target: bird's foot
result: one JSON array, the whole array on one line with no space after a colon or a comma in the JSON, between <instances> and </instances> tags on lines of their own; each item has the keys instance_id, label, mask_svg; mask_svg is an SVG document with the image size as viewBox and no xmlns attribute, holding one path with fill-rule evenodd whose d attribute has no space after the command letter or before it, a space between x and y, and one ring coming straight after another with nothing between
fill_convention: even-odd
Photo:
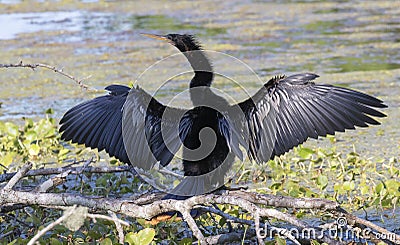
<instances>
[{"instance_id":1,"label":"bird's foot","mask_svg":"<svg viewBox=\"0 0 400 245\"><path fill-rule=\"evenodd\" d=\"M160 222L175 221L181 221L182 219L182 217L177 216L177 213L175 212L167 212L169 213L164 213L156 216L149 220L147 220L146 219L145 224L149 224L154 226L160 223Z\"/></svg>"}]
</instances>

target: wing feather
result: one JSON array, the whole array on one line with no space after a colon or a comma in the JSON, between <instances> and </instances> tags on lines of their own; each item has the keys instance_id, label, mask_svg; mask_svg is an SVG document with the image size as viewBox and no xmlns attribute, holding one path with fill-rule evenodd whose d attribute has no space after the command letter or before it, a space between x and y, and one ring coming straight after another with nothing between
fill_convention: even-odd
<instances>
[{"instance_id":1,"label":"wing feather","mask_svg":"<svg viewBox=\"0 0 400 245\"><path fill-rule=\"evenodd\" d=\"M384 117L386 116L375 108L385 108L386 106L382 101L372 96L350 89L328 85L317 85L313 81L318 75L307 73L288 77L282 76L271 79L252 97L234 106L239 106L246 116L245 121L234 125L246 125L251 135L248 139L248 155L257 162L265 162L277 155L281 155L305 141L310 137L315 138L329 134L333 134L338 131L342 132L348 129L355 129L355 126L365 127L369 125L377 125L381 123L371 117Z\"/></svg>"},{"instance_id":2,"label":"wing feather","mask_svg":"<svg viewBox=\"0 0 400 245\"><path fill-rule=\"evenodd\" d=\"M135 160L135 166L142 166L147 169L151 168L158 160L163 167L169 163L180 146L182 141L186 136L190 130L192 118L189 113L185 115L183 110L164 106L140 88L138 87L132 89L128 87L119 85L111 85L106 88L111 94L98 97L80 104L67 111L60 121L60 132L62 132L62 139L85 145L92 148L105 149L110 156L114 156L125 163L130 163ZM167 109L172 112L169 117L163 118L163 112ZM165 130L161 131L161 123L163 124ZM153 158L154 162L148 162L148 160ZM165 139L169 140L167 144L163 141ZM184 115L181 121L179 115ZM170 135L163 135L164 132Z\"/></svg>"},{"instance_id":3,"label":"wing feather","mask_svg":"<svg viewBox=\"0 0 400 245\"><path fill-rule=\"evenodd\" d=\"M122 142L121 134L119 124L122 118L122 108L130 88L125 86L117 85L113 85L106 88L106 89L112 92L108 95L98 97L80 104L67 111L60 121L61 126L60 131L62 134L61 138L66 141L70 140L75 143L84 144L88 147L95 148L101 150L105 149L111 156L114 156L124 162L129 162Z\"/></svg>"}]
</instances>

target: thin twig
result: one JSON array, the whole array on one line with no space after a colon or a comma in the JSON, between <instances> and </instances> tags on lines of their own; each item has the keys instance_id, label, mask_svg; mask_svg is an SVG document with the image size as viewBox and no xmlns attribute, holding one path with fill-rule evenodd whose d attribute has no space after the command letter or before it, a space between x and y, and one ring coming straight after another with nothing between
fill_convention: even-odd
<instances>
[{"instance_id":1,"label":"thin twig","mask_svg":"<svg viewBox=\"0 0 400 245\"><path fill-rule=\"evenodd\" d=\"M97 91L94 89L89 87L83 83L83 81L88 79L92 76L89 76L83 79L78 79L71 75L67 73L66 73L61 69L59 69L54 66L49 65L40 63L30 64L24 64L21 60L19 63L13 64L0 64L0 68L19 68L17 67L26 68L30 68L33 70L34 70L39 67L49 69L66 77L74 81L82 88L87 90L91 89L89 90Z\"/></svg>"},{"instance_id":2,"label":"thin twig","mask_svg":"<svg viewBox=\"0 0 400 245\"><path fill-rule=\"evenodd\" d=\"M59 218L55 221L51 223L43 229L38 232L27 244L28 245L32 245L42 236L48 231L52 229L57 225L60 224L75 212L76 206L75 204L73 207L68 210Z\"/></svg>"},{"instance_id":3,"label":"thin twig","mask_svg":"<svg viewBox=\"0 0 400 245\"><path fill-rule=\"evenodd\" d=\"M350 214L343 210L342 214L343 212L344 216L345 214L346 220L349 224L354 223L359 225L363 225L376 231L380 234L380 237L385 237L389 239L386 239L396 244L400 244L400 235L396 234L385 229L367 220L362 219L351 214Z\"/></svg>"},{"instance_id":4,"label":"thin twig","mask_svg":"<svg viewBox=\"0 0 400 245\"><path fill-rule=\"evenodd\" d=\"M86 216L89 218L94 219L103 219L115 222L125 226L129 226L130 224L127 222L123 220L122 220L115 216L115 217L116 218L105 215L97 214L88 213ZM109 212L111 215L111 213L116 214L113 212Z\"/></svg>"},{"instance_id":5,"label":"thin twig","mask_svg":"<svg viewBox=\"0 0 400 245\"><path fill-rule=\"evenodd\" d=\"M125 237L121 223L122 222L125 224L123 225L129 226L129 224L127 222L120 220L114 212L108 211L108 212L111 216L112 220L115 224L118 234L118 239L120 244L124 244Z\"/></svg>"},{"instance_id":6,"label":"thin twig","mask_svg":"<svg viewBox=\"0 0 400 245\"><path fill-rule=\"evenodd\" d=\"M255 223L255 227L256 231L260 231L260 215L258 211L256 211L253 215ZM263 245L265 244L262 237L260 236L259 232L256 232L257 240L258 240L258 244Z\"/></svg>"},{"instance_id":7,"label":"thin twig","mask_svg":"<svg viewBox=\"0 0 400 245\"><path fill-rule=\"evenodd\" d=\"M188 225L192 231L194 236L197 238L200 244L206 244L205 238L204 236L197 225L195 221L190 214L190 212L184 211L182 210L181 214L183 219Z\"/></svg>"}]
</instances>

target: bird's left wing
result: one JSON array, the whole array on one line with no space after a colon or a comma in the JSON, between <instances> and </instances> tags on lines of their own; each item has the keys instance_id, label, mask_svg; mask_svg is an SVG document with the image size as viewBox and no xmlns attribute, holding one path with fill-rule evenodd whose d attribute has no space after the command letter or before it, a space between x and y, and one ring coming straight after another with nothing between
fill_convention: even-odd
<instances>
[{"instance_id":1,"label":"bird's left wing","mask_svg":"<svg viewBox=\"0 0 400 245\"><path fill-rule=\"evenodd\" d=\"M347 129L355 129L355 126L366 127L370 124L380 124L370 116L379 117L384 117L385 115L373 108L382 108L386 107L381 100L360 92L331 85L319 84L312 82L318 75L307 73L287 77L283 76L273 78L268 82L252 97L245 101L235 105L240 107L244 114L246 120L238 122L236 127L248 129L248 152L250 157L258 162L265 162L277 155L283 154L292 148L302 143L309 137L315 138Z\"/></svg>"}]
</instances>

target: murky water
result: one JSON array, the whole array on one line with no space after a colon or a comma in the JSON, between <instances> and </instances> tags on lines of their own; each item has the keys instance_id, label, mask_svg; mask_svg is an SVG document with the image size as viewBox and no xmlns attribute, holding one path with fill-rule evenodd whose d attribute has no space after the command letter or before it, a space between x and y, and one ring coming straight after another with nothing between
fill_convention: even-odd
<instances>
[{"instance_id":1,"label":"murky water","mask_svg":"<svg viewBox=\"0 0 400 245\"><path fill-rule=\"evenodd\" d=\"M1 85L0 98L0 119L17 121L22 117L41 117L47 108L53 107L58 118L74 104L102 93L102 88L111 83L127 84L133 81L153 63L168 55L176 53L175 49L166 44L143 37L139 33L191 33L197 35L205 48L229 54L245 62L257 72L264 81L277 74L290 74L302 72L314 72L321 75L317 82L331 83L360 90L382 98L390 107L386 111L388 118L382 120L383 126L357 132L346 133L344 137L360 137L356 147L361 151L371 155L399 155L400 134L396 122L399 117L400 38L400 4L396 1L348 3L283 1L279 3L245 2L213 3L204 4L192 3L154 3L149 5L139 2L127 4L125 8L115 3L103 4L83 2L74 6L64 4L44 6L39 3L33 4L37 12L27 11L28 6L25 2L12 1L0 10L0 46L2 50L1 63L16 63L21 60L27 63L47 63L58 67L80 79L91 76L85 83L100 91L96 93L83 91L70 80L46 70L1 69L0 74ZM256 91L261 84L251 79L240 81L251 92ZM216 86L235 96L238 90L223 82L216 82ZM170 93L175 93L186 89L186 80L181 80ZM159 79L150 77L147 86L152 89L159 85ZM386 142L390 147L382 153L379 145Z\"/></svg>"},{"instance_id":2,"label":"murky water","mask_svg":"<svg viewBox=\"0 0 400 245\"><path fill-rule=\"evenodd\" d=\"M379 158L400 157L400 130L398 124L400 116L400 1L387 1L336 2L324 1L282 1L278 2L233 1L198 3L189 2L137 1L121 4L114 2L101 3L86 1L73 5L63 1L52 4L45 4L37 2L0 1L0 44L1 54L0 63L16 63L22 60L26 63L45 63L53 65L80 79L91 76L83 82L98 92L82 91L73 81L47 70L11 69L0 69L0 120L19 122L21 117L42 117L46 109L52 107L55 112L55 117L60 118L67 109L79 102L104 93L102 89L112 83L129 84L151 65L162 58L175 53L175 49L167 44L144 37L139 33L187 33L196 34L205 48L229 54L245 62L257 72L264 81L277 74L290 74L304 72L313 72L322 76L316 82L330 83L363 91L383 99L389 107L385 112L389 117L382 119L382 126L339 134L337 147L347 151L355 144L358 152L368 157ZM178 77L169 93L177 93L187 88L186 80L190 77ZM234 86L223 82L216 82L215 86L235 96L237 92ZM242 84L252 93L261 86L257 81L242 79ZM152 90L159 85L158 77L149 75L146 84ZM310 141L305 144L310 146L331 144L326 140ZM214 65L224 67L222 62L217 60ZM232 75L235 70L231 68Z\"/></svg>"}]
</instances>

